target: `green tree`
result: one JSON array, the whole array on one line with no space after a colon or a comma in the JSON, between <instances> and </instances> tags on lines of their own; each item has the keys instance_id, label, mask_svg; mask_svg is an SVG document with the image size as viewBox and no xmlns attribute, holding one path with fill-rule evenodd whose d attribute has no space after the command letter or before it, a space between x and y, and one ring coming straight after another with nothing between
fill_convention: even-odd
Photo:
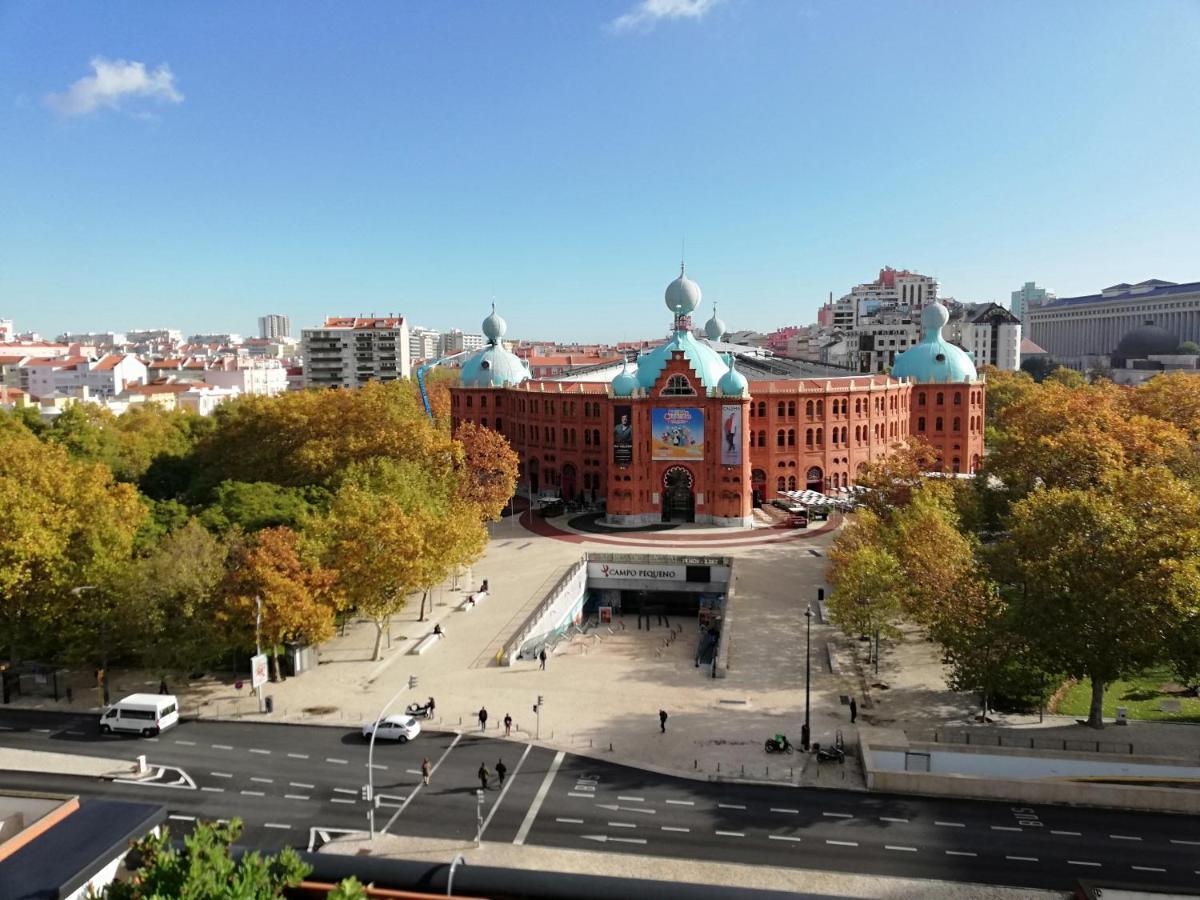
<instances>
[{"instance_id":1,"label":"green tree","mask_svg":"<svg viewBox=\"0 0 1200 900\"><path fill-rule=\"evenodd\" d=\"M267 482L247 482L226 481L217 487L212 503L200 514L201 523L218 532L226 532L235 527L247 532L253 532L268 528L282 526L297 528L315 510L328 505L330 494L321 487L283 487Z\"/></svg>"},{"instance_id":2,"label":"green tree","mask_svg":"<svg viewBox=\"0 0 1200 900\"><path fill-rule=\"evenodd\" d=\"M1000 369L989 365L983 367L981 371L987 382L985 417L985 427L996 427L1000 415L1012 405L1025 399L1038 390L1038 384L1030 374L1023 370L1014 372Z\"/></svg>"},{"instance_id":3,"label":"green tree","mask_svg":"<svg viewBox=\"0 0 1200 900\"><path fill-rule=\"evenodd\" d=\"M1060 365L1052 369L1043 381L1047 382L1059 384L1065 387L1070 388L1082 387L1088 382L1081 372Z\"/></svg>"},{"instance_id":4,"label":"green tree","mask_svg":"<svg viewBox=\"0 0 1200 900\"><path fill-rule=\"evenodd\" d=\"M903 572L894 555L885 547L862 545L848 551L831 550L830 582L833 588L828 603L828 609L833 622L847 634L872 636L875 640L874 663L878 672L880 637L899 634L895 624L902 612L901 598L905 590Z\"/></svg>"}]
</instances>

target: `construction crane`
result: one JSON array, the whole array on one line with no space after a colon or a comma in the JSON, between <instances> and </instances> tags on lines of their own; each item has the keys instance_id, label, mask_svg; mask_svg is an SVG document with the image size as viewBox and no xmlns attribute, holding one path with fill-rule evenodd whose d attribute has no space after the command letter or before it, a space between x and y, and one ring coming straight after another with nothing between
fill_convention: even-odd
<instances>
[{"instance_id":1,"label":"construction crane","mask_svg":"<svg viewBox=\"0 0 1200 900\"><path fill-rule=\"evenodd\" d=\"M416 378L424 408L428 416L432 419L433 415L426 387L425 379L426 375L431 369L466 355L476 352L476 350L465 350L439 358L418 367L416 373Z\"/></svg>"}]
</instances>

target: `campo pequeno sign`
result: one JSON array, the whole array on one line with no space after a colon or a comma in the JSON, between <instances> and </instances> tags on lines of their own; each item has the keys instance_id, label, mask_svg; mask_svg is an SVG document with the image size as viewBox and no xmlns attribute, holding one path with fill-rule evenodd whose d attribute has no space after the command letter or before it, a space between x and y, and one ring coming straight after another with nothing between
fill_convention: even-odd
<instances>
[{"instance_id":1,"label":"campo pequeno sign","mask_svg":"<svg viewBox=\"0 0 1200 900\"><path fill-rule=\"evenodd\" d=\"M686 577L686 567L670 565L646 565L588 562L588 580L620 579L630 579L664 581L684 581Z\"/></svg>"}]
</instances>

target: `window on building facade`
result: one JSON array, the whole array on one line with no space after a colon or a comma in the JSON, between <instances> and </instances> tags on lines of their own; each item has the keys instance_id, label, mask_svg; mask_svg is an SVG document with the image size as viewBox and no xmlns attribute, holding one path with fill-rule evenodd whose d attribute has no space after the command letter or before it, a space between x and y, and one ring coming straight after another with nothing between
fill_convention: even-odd
<instances>
[{"instance_id":1,"label":"window on building facade","mask_svg":"<svg viewBox=\"0 0 1200 900\"><path fill-rule=\"evenodd\" d=\"M846 426L842 426L840 435L841 439L841 442L844 446L847 442L848 430Z\"/></svg>"},{"instance_id":2,"label":"window on building facade","mask_svg":"<svg viewBox=\"0 0 1200 900\"><path fill-rule=\"evenodd\" d=\"M935 418L935 432L939 432L943 431L943 420L941 416Z\"/></svg>"},{"instance_id":3,"label":"window on building facade","mask_svg":"<svg viewBox=\"0 0 1200 900\"><path fill-rule=\"evenodd\" d=\"M791 447L795 446L795 433L794 429L788 429L787 434L787 446Z\"/></svg>"},{"instance_id":4,"label":"window on building facade","mask_svg":"<svg viewBox=\"0 0 1200 900\"><path fill-rule=\"evenodd\" d=\"M767 407L765 400L758 403L758 417L766 417L767 413L766 411Z\"/></svg>"},{"instance_id":5,"label":"window on building facade","mask_svg":"<svg viewBox=\"0 0 1200 900\"><path fill-rule=\"evenodd\" d=\"M823 438L823 428L817 428L815 434L815 438L816 446L820 447L824 445Z\"/></svg>"},{"instance_id":6,"label":"window on building facade","mask_svg":"<svg viewBox=\"0 0 1200 900\"><path fill-rule=\"evenodd\" d=\"M779 476L777 480L777 488L780 492L786 490L786 481L783 476Z\"/></svg>"},{"instance_id":7,"label":"window on building facade","mask_svg":"<svg viewBox=\"0 0 1200 900\"><path fill-rule=\"evenodd\" d=\"M958 417L954 417L952 424L953 428L951 429L956 433L961 431L961 419Z\"/></svg>"},{"instance_id":8,"label":"window on building facade","mask_svg":"<svg viewBox=\"0 0 1200 900\"><path fill-rule=\"evenodd\" d=\"M796 406L795 401L789 401L788 404L787 415L790 417L794 417L796 414Z\"/></svg>"},{"instance_id":9,"label":"window on building facade","mask_svg":"<svg viewBox=\"0 0 1200 900\"><path fill-rule=\"evenodd\" d=\"M807 401L805 406L806 416L811 418L814 413L814 405L812 400Z\"/></svg>"},{"instance_id":10,"label":"window on building facade","mask_svg":"<svg viewBox=\"0 0 1200 900\"><path fill-rule=\"evenodd\" d=\"M944 406L944 394L941 392L937 392L936 397L936 406Z\"/></svg>"},{"instance_id":11,"label":"window on building facade","mask_svg":"<svg viewBox=\"0 0 1200 900\"><path fill-rule=\"evenodd\" d=\"M593 431L593 445L600 446L600 431L597 429Z\"/></svg>"},{"instance_id":12,"label":"window on building facade","mask_svg":"<svg viewBox=\"0 0 1200 900\"><path fill-rule=\"evenodd\" d=\"M920 391L917 395L918 406L924 407L926 404L926 395L924 391Z\"/></svg>"},{"instance_id":13,"label":"window on building facade","mask_svg":"<svg viewBox=\"0 0 1200 900\"><path fill-rule=\"evenodd\" d=\"M777 433L777 446L782 448L785 444L785 434L784 430L780 429Z\"/></svg>"},{"instance_id":14,"label":"window on building facade","mask_svg":"<svg viewBox=\"0 0 1200 900\"><path fill-rule=\"evenodd\" d=\"M777 416L781 418L785 415L785 405L784 401L779 401L777 404Z\"/></svg>"},{"instance_id":15,"label":"window on building facade","mask_svg":"<svg viewBox=\"0 0 1200 900\"><path fill-rule=\"evenodd\" d=\"M797 488L797 481L795 476L788 476L788 490L795 491Z\"/></svg>"},{"instance_id":16,"label":"window on building facade","mask_svg":"<svg viewBox=\"0 0 1200 900\"><path fill-rule=\"evenodd\" d=\"M495 429L498 433L503 431L502 419L497 418L495 422Z\"/></svg>"},{"instance_id":17,"label":"window on building facade","mask_svg":"<svg viewBox=\"0 0 1200 900\"><path fill-rule=\"evenodd\" d=\"M766 436L766 431L758 431L758 447L767 447Z\"/></svg>"},{"instance_id":18,"label":"window on building facade","mask_svg":"<svg viewBox=\"0 0 1200 900\"><path fill-rule=\"evenodd\" d=\"M816 403L816 415L820 417L824 415L824 405L823 400L817 400Z\"/></svg>"},{"instance_id":19,"label":"window on building facade","mask_svg":"<svg viewBox=\"0 0 1200 900\"><path fill-rule=\"evenodd\" d=\"M917 422L918 432L925 432L926 428L926 421L924 417L919 417Z\"/></svg>"},{"instance_id":20,"label":"window on building facade","mask_svg":"<svg viewBox=\"0 0 1200 900\"><path fill-rule=\"evenodd\" d=\"M962 399L961 394L955 392L953 400L953 404L960 407Z\"/></svg>"},{"instance_id":21,"label":"window on building facade","mask_svg":"<svg viewBox=\"0 0 1200 900\"><path fill-rule=\"evenodd\" d=\"M682 374L671 375L661 393L662 396L694 396L696 393L689 380Z\"/></svg>"},{"instance_id":22,"label":"window on building facade","mask_svg":"<svg viewBox=\"0 0 1200 900\"><path fill-rule=\"evenodd\" d=\"M952 460L952 471L955 473L960 473L961 469L961 465L959 457L954 457Z\"/></svg>"},{"instance_id":23,"label":"window on building facade","mask_svg":"<svg viewBox=\"0 0 1200 900\"><path fill-rule=\"evenodd\" d=\"M472 405L472 397L473 396L469 395L466 398L466 405L469 409Z\"/></svg>"}]
</instances>

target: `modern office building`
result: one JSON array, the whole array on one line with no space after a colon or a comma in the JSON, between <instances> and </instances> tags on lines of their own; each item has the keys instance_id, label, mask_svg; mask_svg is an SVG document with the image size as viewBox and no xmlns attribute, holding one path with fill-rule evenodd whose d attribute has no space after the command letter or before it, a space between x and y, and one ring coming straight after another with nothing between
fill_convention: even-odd
<instances>
[{"instance_id":1,"label":"modern office building","mask_svg":"<svg viewBox=\"0 0 1200 900\"><path fill-rule=\"evenodd\" d=\"M279 314L268 314L258 318L259 337L263 339L285 340L290 338L291 334L290 327L290 320L288 316Z\"/></svg>"},{"instance_id":2,"label":"modern office building","mask_svg":"<svg viewBox=\"0 0 1200 900\"><path fill-rule=\"evenodd\" d=\"M1043 288L1039 288L1034 281L1024 283L1022 288L1011 293L1010 310L1017 319L1023 323L1030 309L1041 307L1057 299L1055 294Z\"/></svg>"},{"instance_id":3,"label":"modern office building","mask_svg":"<svg viewBox=\"0 0 1200 900\"><path fill-rule=\"evenodd\" d=\"M403 317L327 317L322 327L302 329L302 352L304 363L304 383L306 387L358 387L372 380L389 381L409 375L411 366L409 330Z\"/></svg>"},{"instance_id":4,"label":"modern office building","mask_svg":"<svg viewBox=\"0 0 1200 900\"><path fill-rule=\"evenodd\" d=\"M1083 358L1112 355L1124 334L1148 322L1177 336L1180 342L1200 342L1200 282L1181 284L1152 278L1137 284L1120 283L1104 289L1098 294L1057 299L1042 306L1030 308L1024 321L1026 335L1058 361L1068 364Z\"/></svg>"}]
</instances>

